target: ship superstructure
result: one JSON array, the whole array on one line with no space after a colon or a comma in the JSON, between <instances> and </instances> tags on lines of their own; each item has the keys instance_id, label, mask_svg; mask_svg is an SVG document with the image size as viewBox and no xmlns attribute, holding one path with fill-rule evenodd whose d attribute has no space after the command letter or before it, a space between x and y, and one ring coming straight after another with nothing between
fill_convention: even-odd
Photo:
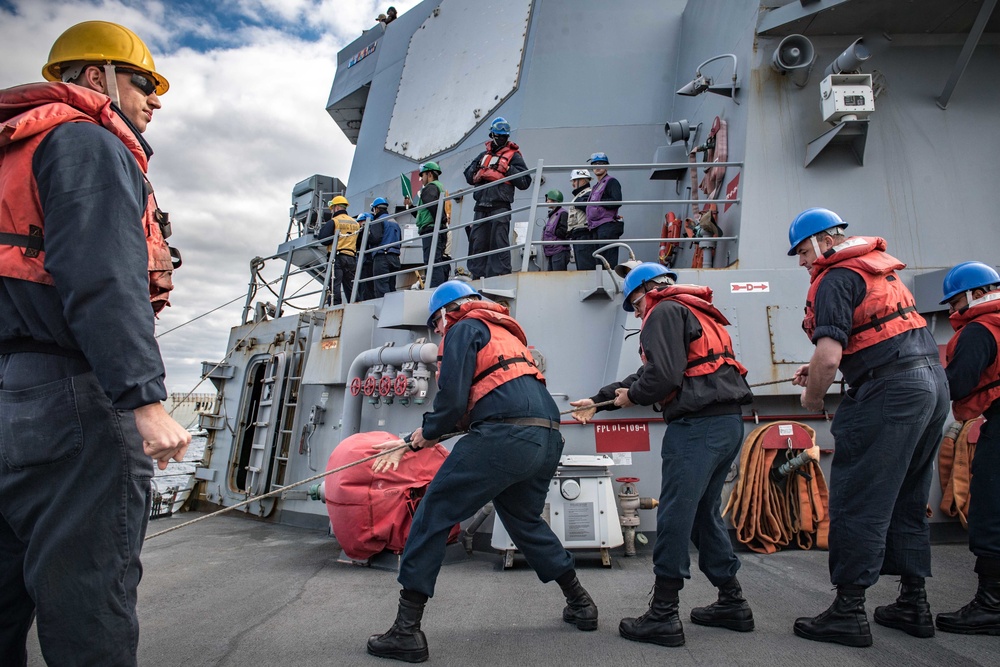
<instances>
[{"instance_id":1,"label":"ship superstructure","mask_svg":"<svg viewBox=\"0 0 1000 667\"><path fill-rule=\"evenodd\" d=\"M233 328L224 360L204 364L220 395L214 414L203 416L212 461L201 471L203 501L226 506L314 475L344 437L362 431L411 432L433 399L436 340L426 326L429 290L420 289L421 254L411 214L402 210L401 178L413 182L422 161L436 160L452 202L453 265L464 266L468 250L465 228L473 219L473 198L461 172L482 149L492 117L506 117L531 171L533 186L515 199L512 229L513 274L474 281L480 292L507 305L525 328L560 408L637 369L636 320L621 309L621 279L611 270L552 272L540 271L546 190L570 191L569 175L594 151L605 151L623 188L625 230L619 260L670 261L682 281L710 286L731 327L731 337L757 397L745 414L748 430L761 420L796 419L815 427L821 447L834 447L826 425L840 398L829 394L825 414L806 414L799 406L799 390L785 381L813 350L800 325L809 278L786 253L788 222L805 207L824 206L840 212L853 233L887 238L889 250L909 265L902 274L940 344L951 335L945 311L937 302L943 272L968 258L991 262L1000 245L993 193L1000 180L1000 139L992 127L1000 101L1000 20L993 1L945 3L928 0L771 0L665 0L610 3L587 0L426 0L393 22L370 29L341 52L326 109L357 148L346 185L334 178L313 178L296 186L290 232L273 256L256 265L242 323ZM405 232L398 291L379 299L326 307L330 260L315 236L325 200L344 193L359 214L377 197L386 197ZM609 453L621 476L636 477L640 496L658 495L662 420L647 408L600 414L596 425L564 425L567 454ZM300 525L326 525L326 509L297 488L247 507L250 513ZM279 280L264 289L264 263L278 267ZM653 518L644 516L640 530L653 530Z\"/></svg>"}]
</instances>

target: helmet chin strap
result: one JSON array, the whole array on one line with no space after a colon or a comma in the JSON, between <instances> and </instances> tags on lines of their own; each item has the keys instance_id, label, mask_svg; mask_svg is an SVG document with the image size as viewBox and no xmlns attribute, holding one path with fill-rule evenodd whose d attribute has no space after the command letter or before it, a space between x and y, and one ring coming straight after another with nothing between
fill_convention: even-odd
<instances>
[{"instance_id":1,"label":"helmet chin strap","mask_svg":"<svg viewBox=\"0 0 1000 667\"><path fill-rule=\"evenodd\" d=\"M812 246L817 258L822 257L823 253L820 248L815 235L809 237L811 242Z\"/></svg>"},{"instance_id":2,"label":"helmet chin strap","mask_svg":"<svg viewBox=\"0 0 1000 667\"><path fill-rule=\"evenodd\" d=\"M112 102L120 109L121 108L119 92L117 84L116 69L115 65L107 62L103 67L105 73L107 93Z\"/></svg>"},{"instance_id":3,"label":"helmet chin strap","mask_svg":"<svg viewBox=\"0 0 1000 667\"><path fill-rule=\"evenodd\" d=\"M966 294L968 301L968 307L970 307L998 300L1000 300L1000 291L993 291L987 292L982 296L976 299L972 298L972 290L967 290Z\"/></svg>"}]
</instances>

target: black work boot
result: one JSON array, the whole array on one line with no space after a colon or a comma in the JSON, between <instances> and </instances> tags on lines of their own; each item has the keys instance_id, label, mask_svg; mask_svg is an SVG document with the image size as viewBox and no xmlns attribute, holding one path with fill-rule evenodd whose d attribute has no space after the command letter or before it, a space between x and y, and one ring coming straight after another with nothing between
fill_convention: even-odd
<instances>
[{"instance_id":1,"label":"black work boot","mask_svg":"<svg viewBox=\"0 0 1000 667\"><path fill-rule=\"evenodd\" d=\"M900 593L895 603L889 605L877 607L873 615L875 622L883 626L901 630L914 637L927 638L934 636L934 626L929 605L926 598L925 581L923 577L908 575L903 575L900 580Z\"/></svg>"},{"instance_id":2,"label":"black work boot","mask_svg":"<svg viewBox=\"0 0 1000 667\"><path fill-rule=\"evenodd\" d=\"M566 598L567 605L563 610L562 616L565 622L575 624L578 630L591 631L598 629L598 610L596 605L578 580L574 570L572 570L557 580Z\"/></svg>"},{"instance_id":3,"label":"black work boot","mask_svg":"<svg viewBox=\"0 0 1000 667\"><path fill-rule=\"evenodd\" d=\"M741 586L735 576L719 586L718 601L705 607L696 607L691 610L690 618L693 623L704 626L721 627L742 632L752 631L754 627L753 615L749 605L742 595Z\"/></svg>"},{"instance_id":4,"label":"black work boot","mask_svg":"<svg viewBox=\"0 0 1000 667\"><path fill-rule=\"evenodd\" d=\"M619 630L621 636L632 641L651 643L673 647L683 645L685 641L682 624L678 614L679 596L678 592L683 584L683 580L657 577L649 610L639 618L625 618L620 621Z\"/></svg>"},{"instance_id":5,"label":"black work boot","mask_svg":"<svg viewBox=\"0 0 1000 667\"><path fill-rule=\"evenodd\" d=\"M948 633L995 635L1000 635L1000 577L989 577L981 574L979 578L979 584L977 592L972 601L954 613L942 613L937 615L936 620L937 629Z\"/></svg>"},{"instance_id":6,"label":"black work boot","mask_svg":"<svg viewBox=\"0 0 1000 667\"><path fill-rule=\"evenodd\" d=\"M380 635L372 635L367 642L367 651L371 655L414 663L426 661L429 655L425 634L420 630L420 624L425 604L409 601L401 597L399 601L398 613L395 621L388 631Z\"/></svg>"},{"instance_id":7,"label":"black work boot","mask_svg":"<svg viewBox=\"0 0 1000 667\"><path fill-rule=\"evenodd\" d=\"M865 587L858 585L842 585L837 587L837 595L833 603L827 610L815 617L801 617L794 622L794 633L799 636L814 641L830 642L855 647L867 647L872 645L872 635L864 606L865 600Z\"/></svg>"}]
</instances>

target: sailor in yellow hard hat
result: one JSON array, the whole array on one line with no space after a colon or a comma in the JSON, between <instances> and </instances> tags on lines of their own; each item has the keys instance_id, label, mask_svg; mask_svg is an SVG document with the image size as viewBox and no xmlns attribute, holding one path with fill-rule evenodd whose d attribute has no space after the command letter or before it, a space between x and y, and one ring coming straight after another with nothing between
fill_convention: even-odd
<instances>
[{"instance_id":1,"label":"sailor in yellow hard hat","mask_svg":"<svg viewBox=\"0 0 1000 667\"><path fill-rule=\"evenodd\" d=\"M335 235L339 232L334 258L334 278L332 288L332 303L339 306L342 302L341 293L342 288L347 302L351 301L356 270L358 245L361 238L359 234L361 224L346 212L350 202L342 195L337 195L331 199L328 205L332 215L324 224L318 233L318 238L327 246L332 245Z\"/></svg>"},{"instance_id":2,"label":"sailor in yellow hard hat","mask_svg":"<svg viewBox=\"0 0 1000 667\"><path fill-rule=\"evenodd\" d=\"M122 111L139 132L143 132L152 117L153 110L161 107L158 96L167 92L170 83L156 69L152 55L142 40L130 30L120 25L102 21L87 21L71 27L58 38L51 48L48 60L41 72L46 81L59 81L83 84L87 82L98 91L105 93ZM144 94L140 97L131 93L134 87Z\"/></svg>"},{"instance_id":3,"label":"sailor in yellow hard hat","mask_svg":"<svg viewBox=\"0 0 1000 667\"><path fill-rule=\"evenodd\" d=\"M168 305L174 267L166 215L158 209L145 174L151 150L141 136L168 85L141 39L124 27L93 20L69 28L54 43L42 73L48 81L0 89L0 319L0 427L3 452L0 467L0 665L24 665L28 659L26 636L34 620L43 659L49 664L135 666L138 641L137 588L143 570L139 558L150 511L154 462L163 470L170 459L181 461L192 436L165 411L164 366L154 334L154 315Z\"/></svg>"}]
</instances>

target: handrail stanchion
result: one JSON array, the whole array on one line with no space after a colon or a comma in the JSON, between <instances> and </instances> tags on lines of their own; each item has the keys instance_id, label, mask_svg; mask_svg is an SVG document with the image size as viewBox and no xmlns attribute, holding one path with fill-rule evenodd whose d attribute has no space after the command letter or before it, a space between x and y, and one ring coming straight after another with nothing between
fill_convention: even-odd
<instances>
[{"instance_id":1,"label":"handrail stanchion","mask_svg":"<svg viewBox=\"0 0 1000 667\"><path fill-rule=\"evenodd\" d=\"M527 272L529 268L530 254L535 218L538 206L538 199L541 186L543 166L543 160L539 159L537 163L533 184L531 204L523 248L522 253L522 261L521 272ZM544 271L544 262L541 267Z\"/></svg>"},{"instance_id":2,"label":"handrail stanchion","mask_svg":"<svg viewBox=\"0 0 1000 667\"><path fill-rule=\"evenodd\" d=\"M327 265L323 286L319 303L317 308L324 308L326 305L326 296L328 292L332 292L331 287L331 281L332 275L335 270L334 265L339 243L340 232L340 228L335 228L335 233L328 252ZM331 294L331 303L337 299Z\"/></svg>"},{"instance_id":3,"label":"handrail stanchion","mask_svg":"<svg viewBox=\"0 0 1000 667\"><path fill-rule=\"evenodd\" d=\"M286 290L289 273L288 267L292 267L292 259L293 249L290 248L285 259L286 264L282 279L281 286L278 296L278 302L275 311L275 318L280 318L283 314L282 309L284 301L284 295Z\"/></svg>"},{"instance_id":4,"label":"handrail stanchion","mask_svg":"<svg viewBox=\"0 0 1000 667\"><path fill-rule=\"evenodd\" d=\"M265 261L257 256L251 261L250 272L250 280L248 285L247 296L243 312L242 324L247 324L253 298L256 292L256 284L259 271Z\"/></svg>"}]
</instances>

